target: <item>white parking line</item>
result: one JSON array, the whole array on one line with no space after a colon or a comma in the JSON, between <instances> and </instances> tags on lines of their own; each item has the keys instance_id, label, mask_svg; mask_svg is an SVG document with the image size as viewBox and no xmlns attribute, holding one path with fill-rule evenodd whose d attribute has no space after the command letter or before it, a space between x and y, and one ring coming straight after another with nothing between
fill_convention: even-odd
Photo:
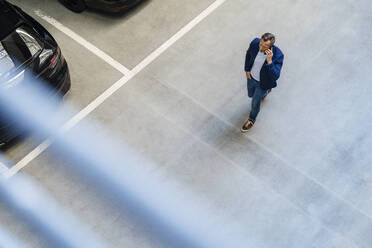
<instances>
[{"instance_id":1,"label":"white parking line","mask_svg":"<svg viewBox=\"0 0 372 248\"><path fill-rule=\"evenodd\" d=\"M48 139L44 141L28 154L15 165L9 169L8 169L2 173L5 178L9 178L16 174L17 172L26 166L34 159L38 156L44 151L52 144L51 140Z\"/></svg>"},{"instance_id":2,"label":"white parking line","mask_svg":"<svg viewBox=\"0 0 372 248\"><path fill-rule=\"evenodd\" d=\"M61 132L66 132L76 125L89 114L106 100L114 93L118 90L124 85L132 78L140 72L176 42L180 39L199 23L226 1L227 0L217 0L213 3L185 26L174 35L157 49L154 51L135 67L132 71L128 71L125 76L120 79L77 114L71 119L61 128ZM46 140L27 155L16 164L12 167L4 174L6 178L10 178L27 165L49 147L53 143L49 140ZM43 16L45 17L39 16L44 19L53 20L53 19ZM61 27L65 27L61 24L57 24ZM73 34L77 35L76 34L70 30ZM54 25L53 23L50 24Z\"/></svg>"},{"instance_id":3,"label":"white parking line","mask_svg":"<svg viewBox=\"0 0 372 248\"><path fill-rule=\"evenodd\" d=\"M8 167L3 164L0 162L0 175L5 174L8 172Z\"/></svg>"},{"instance_id":4,"label":"white parking line","mask_svg":"<svg viewBox=\"0 0 372 248\"><path fill-rule=\"evenodd\" d=\"M42 11L38 10L34 12L38 16L68 36L87 49L100 58L125 75L129 74L130 70L128 69L117 61L115 60L107 54L99 49L95 46L62 24L53 18L46 15L42 12Z\"/></svg>"}]
</instances>

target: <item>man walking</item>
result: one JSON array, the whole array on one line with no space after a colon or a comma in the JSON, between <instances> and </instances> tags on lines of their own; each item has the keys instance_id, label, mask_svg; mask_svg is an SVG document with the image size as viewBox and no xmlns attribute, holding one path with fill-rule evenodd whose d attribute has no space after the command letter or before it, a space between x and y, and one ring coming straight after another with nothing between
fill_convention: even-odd
<instances>
[{"instance_id":1,"label":"man walking","mask_svg":"<svg viewBox=\"0 0 372 248\"><path fill-rule=\"evenodd\" d=\"M262 35L261 39L255 38L250 44L249 48L246 53L245 66L245 70L247 78L248 97L252 98L251 109L248 120L244 124L241 129L242 132L247 132L254 124L257 116L260 110L261 101L265 98L270 91L277 86L276 82L279 78L284 58L284 55L278 47L274 46L275 40L275 36L269 32Z\"/></svg>"}]
</instances>

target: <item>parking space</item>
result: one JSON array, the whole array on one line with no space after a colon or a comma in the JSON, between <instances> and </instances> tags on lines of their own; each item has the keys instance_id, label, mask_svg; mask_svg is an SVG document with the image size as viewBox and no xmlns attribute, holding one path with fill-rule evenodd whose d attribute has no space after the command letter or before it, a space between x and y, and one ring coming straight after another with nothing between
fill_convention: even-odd
<instances>
[{"instance_id":1,"label":"parking space","mask_svg":"<svg viewBox=\"0 0 372 248\"><path fill-rule=\"evenodd\" d=\"M100 58L93 54L84 47L73 40L68 36L57 29L36 15L32 16L43 25L53 36L57 41L61 49L63 55L66 59L69 67L72 84L71 89L64 99L75 107L75 111L79 111L86 106L101 94L124 75L121 73ZM7 149L6 154L15 164L33 149L40 144L41 140L34 140L34 138L25 136Z\"/></svg>"},{"instance_id":2,"label":"parking space","mask_svg":"<svg viewBox=\"0 0 372 248\"><path fill-rule=\"evenodd\" d=\"M34 0L30 1L14 0L12 2L25 6L28 11L42 10L45 14L51 16L64 25L74 31L125 66L131 69L144 59L150 53L161 45L191 20L211 4L214 0L193 0L185 2L181 4L176 0L165 0L161 1L147 0L142 3L130 11L121 15L106 15L100 12L88 10L80 14L76 14L63 7L57 0L47 1Z\"/></svg>"},{"instance_id":3,"label":"parking space","mask_svg":"<svg viewBox=\"0 0 372 248\"><path fill-rule=\"evenodd\" d=\"M88 42L92 44L125 67L132 68L169 38L188 22L209 5L213 1L195 1L179 6L176 1L146 1L128 12L117 15L110 15L92 10L88 10L81 14L77 14L68 10L57 1L21 1L13 0L12 3L20 6L29 14L47 28L55 38L68 62L71 75L72 87L66 98L71 103L75 106L77 111L81 110L119 79L122 75L100 58L88 51L84 44L79 44L70 37L68 33L64 33L40 17L40 13L52 18L79 35ZM6 154L14 164L18 162L31 151L40 144L41 140L25 136L6 149Z\"/></svg>"},{"instance_id":4,"label":"parking space","mask_svg":"<svg viewBox=\"0 0 372 248\"><path fill-rule=\"evenodd\" d=\"M127 145L152 163L138 162L138 167L160 177L175 187L185 186L195 195L205 201L210 213L226 217L230 221L215 224L227 227L237 224L244 226L243 232L234 235L248 237L247 247L309 247L366 248L372 245L371 188L372 172L369 165L372 160L369 150L372 143L370 132L372 107L368 58L372 53L361 48L372 43L371 38L359 39L365 30L370 27L372 5L367 1L358 1L359 6L349 1L329 1L324 8L324 1L269 1L264 4L260 1L228 0L205 19L132 78L92 112L90 118L100 123L115 139ZM70 65L73 86L66 99L80 110L124 75L37 16L34 10L41 10L90 42L126 67L132 69L191 20L211 4L213 0L180 2L169 0L163 1L149 0L123 16L111 16L94 11L75 14L65 9L56 1L26 1L12 1L22 5L54 35ZM54 156L52 146L26 166L22 171L34 178L64 207L72 212L112 247L165 247L159 241L148 235L150 230L131 219L125 209L112 203L110 197L98 195L89 183L63 168L72 161ZM242 135L239 130L249 111L243 65L245 52L250 40L268 29L277 34L277 44L285 53L285 64L278 87L265 100L262 111L252 132ZM46 243L34 235L10 214L0 212L0 218L10 229L33 247L48 247ZM7 155L16 161L38 144L30 145L27 140L7 151Z\"/></svg>"}]
</instances>

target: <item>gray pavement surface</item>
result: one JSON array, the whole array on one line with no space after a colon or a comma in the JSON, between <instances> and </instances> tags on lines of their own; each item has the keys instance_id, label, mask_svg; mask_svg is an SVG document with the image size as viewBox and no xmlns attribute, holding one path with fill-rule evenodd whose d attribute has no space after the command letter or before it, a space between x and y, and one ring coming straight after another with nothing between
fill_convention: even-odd
<instances>
[{"instance_id":1,"label":"gray pavement surface","mask_svg":"<svg viewBox=\"0 0 372 248\"><path fill-rule=\"evenodd\" d=\"M244 227L240 234L252 241L245 247L280 248L359 248L372 248L372 173L371 164L372 90L369 86L372 78L369 73L371 52L372 3L368 0L260 1L227 0L224 4L118 91L92 113L90 119L96 120L118 139L152 162L149 166L139 161L139 165L170 184L186 186L193 194L202 199L211 212L229 219L220 228L238 224ZM213 1L149 1L122 17L110 17L90 10L79 15L66 11L54 1L26 1L13 1L28 10L39 9L52 16L130 68L134 66L209 5ZM129 213L107 196L100 196L86 180L70 173L64 167L70 161L55 156L52 147L28 165L22 172L34 178L63 206L74 214L113 247L166 247L148 234L150 229L132 220ZM243 69L244 56L250 40L266 31L277 33L277 44L285 54L285 61L278 87L266 98L254 128L248 134L241 134L239 130L250 109ZM121 76L116 71L74 42L40 20L56 37L69 61L73 80L73 88L66 100L81 108ZM0 205L0 222L31 247L48 247L47 243ZM8 152L10 157L19 158L24 143Z\"/></svg>"}]
</instances>

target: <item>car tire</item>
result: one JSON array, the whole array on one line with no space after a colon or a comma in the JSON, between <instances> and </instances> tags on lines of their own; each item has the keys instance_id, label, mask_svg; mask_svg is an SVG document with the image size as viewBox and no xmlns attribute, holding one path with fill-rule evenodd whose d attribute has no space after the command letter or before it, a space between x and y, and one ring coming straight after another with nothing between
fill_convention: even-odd
<instances>
[{"instance_id":1,"label":"car tire","mask_svg":"<svg viewBox=\"0 0 372 248\"><path fill-rule=\"evenodd\" d=\"M85 10L87 6L86 5L85 0L59 0L62 4L72 11L77 12L75 13L80 13Z\"/></svg>"}]
</instances>

